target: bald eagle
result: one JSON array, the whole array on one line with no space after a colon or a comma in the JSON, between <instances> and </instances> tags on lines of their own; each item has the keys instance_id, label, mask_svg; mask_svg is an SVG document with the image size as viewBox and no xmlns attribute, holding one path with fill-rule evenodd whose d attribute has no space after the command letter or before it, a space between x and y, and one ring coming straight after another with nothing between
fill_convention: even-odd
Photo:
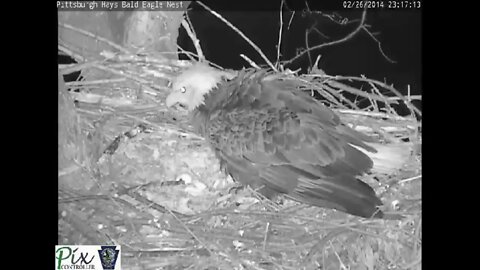
<instances>
[{"instance_id":1,"label":"bald eagle","mask_svg":"<svg viewBox=\"0 0 480 270\"><path fill-rule=\"evenodd\" d=\"M356 216L382 218L385 214L377 208L383 204L371 187L357 178L375 168L399 167L405 159L405 151L399 153L387 149L372 138L356 131L341 122L339 116L320 102L299 89L299 81L282 74L273 74L263 71L243 69L235 78L228 81L222 80L226 73L202 63L197 63L180 73L172 82L172 91L166 99L166 105L170 107L176 104L180 104L190 111L195 132L204 137L213 149L220 161L221 167L236 181L244 185L250 185L269 198L277 194L283 194L288 198L315 206L336 209Z\"/></svg>"}]
</instances>

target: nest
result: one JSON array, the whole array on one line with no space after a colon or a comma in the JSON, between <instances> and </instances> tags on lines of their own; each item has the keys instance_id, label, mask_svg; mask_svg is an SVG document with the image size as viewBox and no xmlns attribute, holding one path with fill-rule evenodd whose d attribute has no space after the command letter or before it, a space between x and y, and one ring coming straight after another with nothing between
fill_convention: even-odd
<instances>
[{"instance_id":1,"label":"nest","mask_svg":"<svg viewBox=\"0 0 480 270\"><path fill-rule=\"evenodd\" d=\"M403 144L413 149L412 157L401 169L387 174L372 174L361 178L374 188L388 210L405 216L403 220L372 220L355 217L333 210L309 206L286 200L270 201L248 188L237 192L231 190L237 185L221 171L214 154L203 139L193 133L185 112L167 110L163 103L169 90L165 83L182 67L188 66L190 62L168 60L149 55L109 54L104 60L59 67L64 75L78 70L85 74L96 74L89 79L67 83L64 89L60 79L59 103L59 244L116 244L122 246L122 264L125 269L420 269L421 255L421 128L417 116L422 113L411 104L411 97L403 97L391 86L365 78L330 76L318 70L302 75L287 70L290 76L303 82L306 87L298 90L321 95L325 104L335 110L344 121L357 130L378 138L386 144ZM362 108L348 96L354 95L367 100L371 104ZM410 115L400 116L394 106L404 106L411 111ZM370 91L361 91L353 86L358 81L370 86ZM115 75L103 78L106 73Z\"/></svg>"}]
</instances>

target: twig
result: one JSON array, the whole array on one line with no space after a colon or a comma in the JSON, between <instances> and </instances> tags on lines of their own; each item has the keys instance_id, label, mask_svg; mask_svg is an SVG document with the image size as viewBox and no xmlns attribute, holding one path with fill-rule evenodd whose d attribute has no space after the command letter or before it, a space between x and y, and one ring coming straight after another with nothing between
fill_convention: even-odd
<instances>
[{"instance_id":1,"label":"twig","mask_svg":"<svg viewBox=\"0 0 480 270\"><path fill-rule=\"evenodd\" d=\"M309 45L308 39L309 33L309 29L306 29L305 32L305 45L306 49L305 50L307 53L309 63L309 67L311 67L312 66L310 50Z\"/></svg>"},{"instance_id":2,"label":"twig","mask_svg":"<svg viewBox=\"0 0 480 270\"><path fill-rule=\"evenodd\" d=\"M103 84L118 83L123 82L127 79L125 78L115 78L113 79L104 79L100 80L84 81L74 81L66 83L65 84L65 85L70 87L75 86L83 86L90 85Z\"/></svg>"},{"instance_id":3,"label":"twig","mask_svg":"<svg viewBox=\"0 0 480 270\"><path fill-rule=\"evenodd\" d=\"M99 61L90 61L92 62L88 62L81 64L74 64L70 66L63 68L59 68L60 73L63 75L69 74L77 71L81 71L82 70L93 66L99 64Z\"/></svg>"},{"instance_id":4,"label":"twig","mask_svg":"<svg viewBox=\"0 0 480 270\"><path fill-rule=\"evenodd\" d=\"M373 83L382 87L390 91L395 94L398 98L407 104L408 102L403 95L394 88L382 82L376 80L349 76L342 76L336 75L338 76L323 75L318 76L321 77L327 77L331 78L335 80L354 80L366 82ZM414 111L421 116L422 116L422 112L415 106L412 103L411 106Z\"/></svg>"},{"instance_id":5,"label":"twig","mask_svg":"<svg viewBox=\"0 0 480 270\"><path fill-rule=\"evenodd\" d=\"M182 20L181 24L186 31L191 40L194 45L196 49L197 54L200 62L203 62L205 59L205 57L201 48L200 43L200 42L196 36L196 35L193 29L193 26L189 24L186 20Z\"/></svg>"},{"instance_id":6,"label":"twig","mask_svg":"<svg viewBox=\"0 0 480 270\"><path fill-rule=\"evenodd\" d=\"M398 183L400 184L412 181L417 179L421 179L422 177L422 175L419 175L405 179L399 181Z\"/></svg>"},{"instance_id":7,"label":"twig","mask_svg":"<svg viewBox=\"0 0 480 270\"><path fill-rule=\"evenodd\" d=\"M371 82L369 82L370 87L371 85L372 90L375 94L383 99L382 101L385 105L388 110L387 112L390 114L395 114L395 111L390 105L391 102L383 95L381 93L377 87L376 85L375 85ZM366 79L364 75L361 77ZM375 110L378 111L379 111L379 109ZM376 105L376 102L375 103Z\"/></svg>"},{"instance_id":8,"label":"twig","mask_svg":"<svg viewBox=\"0 0 480 270\"><path fill-rule=\"evenodd\" d=\"M378 112L379 110L380 112L379 107L377 101L378 100L373 99L369 96L368 98L370 102L370 103L373 107L373 110ZM380 93L377 88L373 85L373 87L371 84L372 88L372 92L376 92L375 95L380 96L381 96Z\"/></svg>"},{"instance_id":9,"label":"twig","mask_svg":"<svg viewBox=\"0 0 480 270\"><path fill-rule=\"evenodd\" d=\"M293 20L293 18L295 14L295 11L293 11L292 16L290 18L287 29L288 31L290 28L291 23Z\"/></svg>"},{"instance_id":10,"label":"twig","mask_svg":"<svg viewBox=\"0 0 480 270\"><path fill-rule=\"evenodd\" d=\"M331 14L326 14L322 12L319 12L321 15L327 18L333 22L340 25L344 25L358 21L358 19L356 19L349 21L348 18L344 18L338 14L339 13L334 12Z\"/></svg>"},{"instance_id":11,"label":"twig","mask_svg":"<svg viewBox=\"0 0 480 270\"><path fill-rule=\"evenodd\" d=\"M177 44L177 48L179 49L181 53L183 53L188 56L191 61L195 61L195 59L191 56L195 56L199 58L200 57L196 54L195 53L184 50L181 46Z\"/></svg>"},{"instance_id":12,"label":"twig","mask_svg":"<svg viewBox=\"0 0 480 270\"><path fill-rule=\"evenodd\" d=\"M58 47L59 50L69 56L76 60L78 62L84 62L85 60L85 58L81 55L74 52L66 47L59 44Z\"/></svg>"},{"instance_id":13,"label":"twig","mask_svg":"<svg viewBox=\"0 0 480 270\"><path fill-rule=\"evenodd\" d=\"M191 133L183 131L176 126L164 123L161 125L156 124L145 119L131 115L124 113L119 113L119 114L131 119L138 121L138 122L147 124L160 130L167 131L167 132L176 134L191 139L204 140L204 138L193 133ZM111 109L110 109L113 113L115 111Z\"/></svg>"},{"instance_id":14,"label":"twig","mask_svg":"<svg viewBox=\"0 0 480 270\"><path fill-rule=\"evenodd\" d=\"M415 112L415 108L416 108L411 102L412 98L411 100L410 91L410 85L407 85L407 98L406 102L404 99L404 102L407 107L410 111L411 115L416 116L414 112Z\"/></svg>"},{"instance_id":15,"label":"twig","mask_svg":"<svg viewBox=\"0 0 480 270\"><path fill-rule=\"evenodd\" d=\"M268 237L269 232L271 223L269 222L267 222L264 235L263 244L263 249L265 252L266 248Z\"/></svg>"},{"instance_id":16,"label":"twig","mask_svg":"<svg viewBox=\"0 0 480 270\"><path fill-rule=\"evenodd\" d=\"M240 54L240 58L241 57L245 60L253 67L256 69L260 70L261 68L252 60L245 55L244 54Z\"/></svg>"},{"instance_id":17,"label":"twig","mask_svg":"<svg viewBox=\"0 0 480 270\"><path fill-rule=\"evenodd\" d=\"M312 65L312 69L315 68L319 70L318 66L321 56L321 54L319 54L319 56L318 54L315 62L313 66Z\"/></svg>"},{"instance_id":18,"label":"twig","mask_svg":"<svg viewBox=\"0 0 480 270\"><path fill-rule=\"evenodd\" d=\"M377 43L380 53L384 56L386 60L392 63L397 63L397 61L390 59L384 52L382 48L381 43L367 28L366 26L362 26L362 27L373 40Z\"/></svg>"},{"instance_id":19,"label":"twig","mask_svg":"<svg viewBox=\"0 0 480 270\"><path fill-rule=\"evenodd\" d=\"M112 68L105 66L97 64L96 64L92 66L92 67L118 75L132 80L137 82L138 83L143 84L141 85L145 88L144 91L146 92L150 92L155 93L157 92L147 85L152 84L149 81L134 75L129 74L122 71L116 70Z\"/></svg>"},{"instance_id":20,"label":"twig","mask_svg":"<svg viewBox=\"0 0 480 270\"><path fill-rule=\"evenodd\" d=\"M61 27L75 31L82 34L93 38L103 42L122 52L126 54L131 54L130 51L129 51L123 47L107 39L99 36L90 32L80 29L68 24L62 23L57 24Z\"/></svg>"},{"instance_id":21,"label":"twig","mask_svg":"<svg viewBox=\"0 0 480 270\"><path fill-rule=\"evenodd\" d=\"M278 41L277 48L277 58L275 64L276 67L278 67L279 63L280 55L280 51L282 38L283 28L283 10L284 0L281 0L279 16L280 16L280 24Z\"/></svg>"},{"instance_id":22,"label":"twig","mask_svg":"<svg viewBox=\"0 0 480 270\"><path fill-rule=\"evenodd\" d=\"M330 37L318 30L315 26L316 26L318 22L317 21L308 29L309 31L309 35L311 31L312 33L313 31L317 33L326 39L330 39Z\"/></svg>"},{"instance_id":23,"label":"twig","mask_svg":"<svg viewBox=\"0 0 480 270\"><path fill-rule=\"evenodd\" d=\"M333 245L331 240L329 240L330 247L331 247L338 260L340 264L340 268L343 270L347 270L350 268L347 268L343 262L335 249L335 247Z\"/></svg>"},{"instance_id":24,"label":"twig","mask_svg":"<svg viewBox=\"0 0 480 270\"><path fill-rule=\"evenodd\" d=\"M339 113L348 114L353 114L366 116L380 118L386 118L395 120L400 121L414 121L412 120L414 119L400 116L391 115L379 112L371 112L363 111L349 110L339 109L335 111L338 111Z\"/></svg>"},{"instance_id":25,"label":"twig","mask_svg":"<svg viewBox=\"0 0 480 270\"><path fill-rule=\"evenodd\" d=\"M236 32L254 48L266 62L274 71L278 72L278 70L271 62L261 50L257 45L256 45L247 37L236 27L229 22L218 13L214 11L200 1L199 1L195 3L197 3L203 7L212 14L218 18L231 28Z\"/></svg>"},{"instance_id":26,"label":"twig","mask_svg":"<svg viewBox=\"0 0 480 270\"><path fill-rule=\"evenodd\" d=\"M326 86L321 86L323 87L319 88L315 85L312 85L312 86L306 89L306 90L310 89L312 97L314 96L314 91L319 91L321 95L325 98L333 105L333 104L341 108L346 109L350 109L346 106L341 102L344 101L350 105L356 106L349 100L344 98L341 94L334 90L330 87Z\"/></svg>"},{"instance_id":27,"label":"twig","mask_svg":"<svg viewBox=\"0 0 480 270\"><path fill-rule=\"evenodd\" d=\"M185 13L186 19L188 23L189 27L192 31L193 33L193 35L196 39L197 35L196 37L196 32L193 26L193 23L192 23L188 14L188 13L189 12Z\"/></svg>"},{"instance_id":28,"label":"twig","mask_svg":"<svg viewBox=\"0 0 480 270\"><path fill-rule=\"evenodd\" d=\"M176 221L179 222L186 231L200 244L209 252L212 256L216 254L199 238L190 230L186 224L177 217L169 208L164 208L171 214L169 215L173 216Z\"/></svg>"},{"instance_id":29,"label":"twig","mask_svg":"<svg viewBox=\"0 0 480 270\"><path fill-rule=\"evenodd\" d=\"M420 95L409 95L408 98L409 101L418 100L422 100L422 96ZM390 100L403 100L399 97L388 97L385 99Z\"/></svg>"},{"instance_id":30,"label":"twig","mask_svg":"<svg viewBox=\"0 0 480 270\"><path fill-rule=\"evenodd\" d=\"M325 81L324 84L332 87L337 88L358 96L367 98L373 100L380 101L386 103L392 103L396 104L397 103L394 99L390 101L384 97L374 94L359 90L355 88L344 84L337 81Z\"/></svg>"},{"instance_id":31,"label":"twig","mask_svg":"<svg viewBox=\"0 0 480 270\"><path fill-rule=\"evenodd\" d=\"M356 104L343 96L344 95L341 95L340 91L335 91L334 89L327 85L325 85L321 88L328 90L327 91L338 99L341 101L339 102L344 102L348 104L352 108L356 110L360 110ZM341 103L342 105L344 104L342 103ZM346 107L345 105L344 107Z\"/></svg>"},{"instance_id":32,"label":"twig","mask_svg":"<svg viewBox=\"0 0 480 270\"><path fill-rule=\"evenodd\" d=\"M346 36L344 38L330 42L326 43L320 44L309 49L301 52L291 59L285 62L284 65L290 64L291 63L299 58L309 51L311 51L325 47L334 45L347 41L355 35L361 30L363 29L364 23L366 19L366 16L367 10L365 9L362 14L362 16L359 24L357 28Z\"/></svg>"}]
</instances>

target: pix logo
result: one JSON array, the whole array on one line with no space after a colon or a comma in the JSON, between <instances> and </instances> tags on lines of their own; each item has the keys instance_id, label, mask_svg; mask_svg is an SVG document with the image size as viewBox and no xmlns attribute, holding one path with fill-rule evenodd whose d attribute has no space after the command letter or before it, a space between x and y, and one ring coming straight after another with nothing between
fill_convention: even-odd
<instances>
[{"instance_id":1,"label":"pix logo","mask_svg":"<svg viewBox=\"0 0 480 270\"><path fill-rule=\"evenodd\" d=\"M88 245L57 245L55 251L55 270L73 269L94 270L120 270L121 266L119 254L120 254L120 246L110 246Z\"/></svg>"}]
</instances>

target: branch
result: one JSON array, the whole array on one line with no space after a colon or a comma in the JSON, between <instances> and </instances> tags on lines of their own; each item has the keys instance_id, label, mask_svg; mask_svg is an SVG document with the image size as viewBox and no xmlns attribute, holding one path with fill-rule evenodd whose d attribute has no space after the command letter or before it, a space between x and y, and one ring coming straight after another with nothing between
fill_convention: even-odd
<instances>
[{"instance_id":1,"label":"branch","mask_svg":"<svg viewBox=\"0 0 480 270\"><path fill-rule=\"evenodd\" d=\"M240 54L240 58L241 57L246 61L253 67L258 70L262 69L252 60L245 55L244 54Z\"/></svg>"},{"instance_id":2,"label":"branch","mask_svg":"<svg viewBox=\"0 0 480 270\"><path fill-rule=\"evenodd\" d=\"M280 55L280 51L282 38L283 28L283 8L284 0L281 0L280 11L280 20L279 37L277 47L277 55L276 64L275 62L276 67L278 67Z\"/></svg>"},{"instance_id":3,"label":"branch","mask_svg":"<svg viewBox=\"0 0 480 270\"><path fill-rule=\"evenodd\" d=\"M390 59L384 52L382 48L381 43L374 35L374 34L369 31L366 26L362 26L362 27L373 40L377 43L380 53L384 56L386 60L392 63L397 63L397 61Z\"/></svg>"},{"instance_id":4,"label":"branch","mask_svg":"<svg viewBox=\"0 0 480 270\"><path fill-rule=\"evenodd\" d=\"M107 39L87 31L80 29L68 24L62 23L58 23L58 26L75 31L84 35L87 36L91 37L99 41L103 42L120 51L126 54L131 54L131 52L125 48Z\"/></svg>"},{"instance_id":5,"label":"branch","mask_svg":"<svg viewBox=\"0 0 480 270\"><path fill-rule=\"evenodd\" d=\"M395 88L384 83L376 80L364 78L355 77L351 76L342 76L336 75L338 76L322 75L315 75L318 77L330 78L334 80L349 80L347 81L353 80L365 82L370 83L372 83L386 89L390 91L394 94L401 100L409 107L413 110L420 116L422 116L422 112L415 106L411 103L399 92ZM386 99L388 100L393 101L396 99L388 98Z\"/></svg>"},{"instance_id":6,"label":"branch","mask_svg":"<svg viewBox=\"0 0 480 270\"><path fill-rule=\"evenodd\" d=\"M212 14L218 18L231 28L236 32L254 48L266 62L274 71L278 72L278 70L270 61L261 50L257 45L256 45L247 37L237 28L229 22L218 13L214 11L200 1L199 1L195 3L197 3L203 7Z\"/></svg>"},{"instance_id":7,"label":"branch","mask_svg":"<svg viewBox=\"0 0 480 270\"><path fill-rule=\"evenodd\" d=\"M200 45L200 41L197 38L189 19L188 18L188 23L186 20L182 20L182 25L186 31L188 35L192 41L196 49L199 60L201 62L205 60L205 57L202 50Z\"/></svg>"},{"instance_id":8,"label":"branch","mask_svg":"<svg viewBox=\"0 0 480 270\"><path fill-rule=\"evenodd\" d=\"M366 19L366 9L362 12L362 17L360 22L357 28L353 31L343 38L338 40L327 43L320 44L316 46L310 48L303 51L291 59L285 62L284 65L290 64L291 63L299 58L309 51L311 51L325 47L335 45L349 40L350 39L364 28L364 23Z\"/></svg>"}]
</instances>

